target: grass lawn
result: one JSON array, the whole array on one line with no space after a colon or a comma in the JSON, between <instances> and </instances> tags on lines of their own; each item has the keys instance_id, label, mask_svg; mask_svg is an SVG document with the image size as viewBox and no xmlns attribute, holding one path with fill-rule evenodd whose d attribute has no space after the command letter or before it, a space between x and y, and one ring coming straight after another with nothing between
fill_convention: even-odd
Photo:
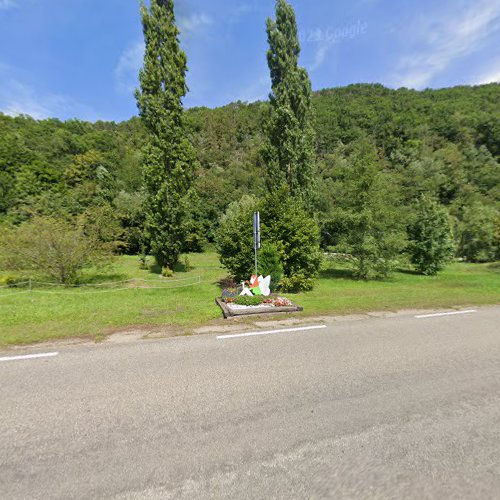
<instances>
[{"instance_id":1,"label":"grass lawn","mask_svg":"<svg viewBox=\"0 0 500 500\"><path fill-rule=\"evenodd\" d=\"M86 336L98 339L116 329L152 327L156 326L169 327L179 333L189 333L191 328L221 317L220 311L213 301L220 292L218 281L226 275L214 253L190 254L192 270L179 272L172 278L162 279L148 270L140 270L137 257L121 256L107 275L89 274L86 282L120 281L132 278L141 278L149 281L130 284L115 284L116 288L86 288L82 289L36 288L31 292L20 293L19 289L0 289L0 346L23 344L52 339ZM375 282L358 282L351 279L348 271L343 269L324 269L314 291L289 297L306 309L301 315L338 314L409 308L431 308L500 303L500 264L471 264L455 263L437 277L426 277L407 272L396 273L390 280ZM193 286L199 276L201 283ZM137 288L144 285L151 288Z\"/></svg>"}]
</instances>

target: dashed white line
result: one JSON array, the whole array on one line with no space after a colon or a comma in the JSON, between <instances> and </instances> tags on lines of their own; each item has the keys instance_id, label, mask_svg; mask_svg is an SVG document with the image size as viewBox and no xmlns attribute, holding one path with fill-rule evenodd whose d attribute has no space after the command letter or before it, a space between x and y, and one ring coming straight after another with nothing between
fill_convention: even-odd
<instances>
[{"instance_id":1,"label":"dashed white line","mask_svg":"<svg viewBox=\"0 0 500 500\"><path fill-rule=\"evenodd\" d=\"M217 336L217 340L237 338L256 336L269 335L290 332L295 332L313 330L322 329L326 328L326 325L317 325L313 326L300 327L284 329L277 330L259 331L236 334L233 334Z\"/></svg>"},{"instance_id":2,"label":"dashed white line","mask_svg":"<svg viewBox=\"0 0 500 500\"><path fill-rule=\"evenodd\" d=\"M420 319L439 317L445 316L460 315L477 313L477 310L465 310L463 311L459 311L447 312L430 314L420 315L415 316L415 318Z\"/></svg>"},{"instance_id":3,"label":"dashed white line","mask_svg":"<svg viewBox=\"0 0 500 500\"><path fill-rule=\"evenodd\" d=\"M2 357L0 358L0 362L16 361L25 360L44 358L57 356L60 353L56 352L52 352L48 353L41 353L37 354L25 355L6 357Z\"/></svg>"}]
</instances>

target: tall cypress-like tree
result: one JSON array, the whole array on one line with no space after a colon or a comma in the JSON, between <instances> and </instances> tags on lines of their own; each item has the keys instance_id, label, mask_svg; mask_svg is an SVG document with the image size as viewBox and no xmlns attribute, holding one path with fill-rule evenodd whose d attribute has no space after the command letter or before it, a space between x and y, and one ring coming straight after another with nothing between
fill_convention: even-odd
<instances>
[{"instance_id":1,"label":"tall cypress-like tree","mask_svg":"<svg viewBox=\"0 0 500 500\"><path fill-rule=\"evenodd\" d=\"M143 164L145 183L148 193L148 204L147 231L150 239L152 251L159 265L173 269L178 260L185 238L185 222L187 210L187 198L191 186L196 160L194 149L186 136L182 121L183 110L182 99L187 91L185 76L187 70L186 55L180 48L179 33L175 20L173 0L151 0L150 9L142 2L141 10L145 47L144 65L139 74L140 88L135 92L141 118L149 132L149 141L144 152Z\"/></svg>"},{"instance_id":2,"label":"tall cypress-like tree","mask_svg":"<svg viewBox=\"0 0 500 500\"><path fill-rule=\"evenodd\" d=\"M411 261L414 265L418 272L428 275L434 275L443 269L444 265L452 260L454 253L453 235L448 213L444 207L428 196L422 195L418 201L413 212L411 222L407 229L409 241L408 249Z\"/></svg>"},{"instance_id":3,"label":"tall cypress-like tree","mask_svg":"<svg viewBox=\"0 0 500 500\"><path fill-rule=\"evenodd\" d=\"M307 205L311 206L315 193L314 181L315 165L315 153L314 148L315 136L312 124L312 87L307 71L298 65L300 49L294 8L285 0L276 0L276 20L267 19L267 31L269 47L267 57L272 83L272 92L270 96L271 110L266 126L267 142L263 151L268 173L268 187L272 193L287 185L291 196L300 196Z\"/></svg>"}]
</instances>

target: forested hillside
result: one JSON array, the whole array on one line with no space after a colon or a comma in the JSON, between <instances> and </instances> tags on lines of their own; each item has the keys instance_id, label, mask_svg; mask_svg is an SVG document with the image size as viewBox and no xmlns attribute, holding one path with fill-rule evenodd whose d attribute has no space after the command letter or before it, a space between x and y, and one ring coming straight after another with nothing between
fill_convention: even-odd
<instances>
[{"instance_id":1,"label":"forested hillside","mask_svg":"<svg viewBox=\"0 0 500 500\"><path fill-rule=\"evenodd\" d=\"M320 91L314 97L319 197L316 201L324 248L335 244L343 229L335 212L347 201L342 182L354 157L369 143L376 153L378 167L384 175L384 193L397 199L401 207L401 217L410 220L419 196L425 194L437 199L452 215L459 256L475 262L499 258L500 218L500 84L419 91L403 89L391 90L379 85L358 85ZM97 228L104 238L118 238L124 252L135 253L147 250L147 241L142 232L144 222L142 176L140 165L141 150L146 136L138 117L122 123L46 120L36 121L28 117L11 118L0 114L0 222L18 225L36 215L78 218ZM189 250L200 250L205 241L212 240L220 216L231 202L246 194L260 194L263 188L262 126L268 103L235 103L218 109L196 108L186 112L186 124L200 161L191 206Z\"/></svg>"}]
</instances>

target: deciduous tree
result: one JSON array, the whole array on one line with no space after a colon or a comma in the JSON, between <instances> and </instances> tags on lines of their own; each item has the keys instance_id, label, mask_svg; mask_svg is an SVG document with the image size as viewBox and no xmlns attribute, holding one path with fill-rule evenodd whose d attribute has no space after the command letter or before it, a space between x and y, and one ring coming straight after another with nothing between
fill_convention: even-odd
<instances>
[{"instance_id":1,"label":"deciduous tree","mask_svg":"<svg viewBox=\"0 0 500 500\"><path fill-rule=\"evenodd\" d=\"M112 255L113 244L100 241L95 235L86 235L84 227L75 223L48 217L36 217L32 220L10 229L2 228L2 233L0 239L0 268L7 270L18 270L49 278L63 284L72 284L78 281L82 270L87 267L108 263Z\"/></svg>"}]
</instances>

